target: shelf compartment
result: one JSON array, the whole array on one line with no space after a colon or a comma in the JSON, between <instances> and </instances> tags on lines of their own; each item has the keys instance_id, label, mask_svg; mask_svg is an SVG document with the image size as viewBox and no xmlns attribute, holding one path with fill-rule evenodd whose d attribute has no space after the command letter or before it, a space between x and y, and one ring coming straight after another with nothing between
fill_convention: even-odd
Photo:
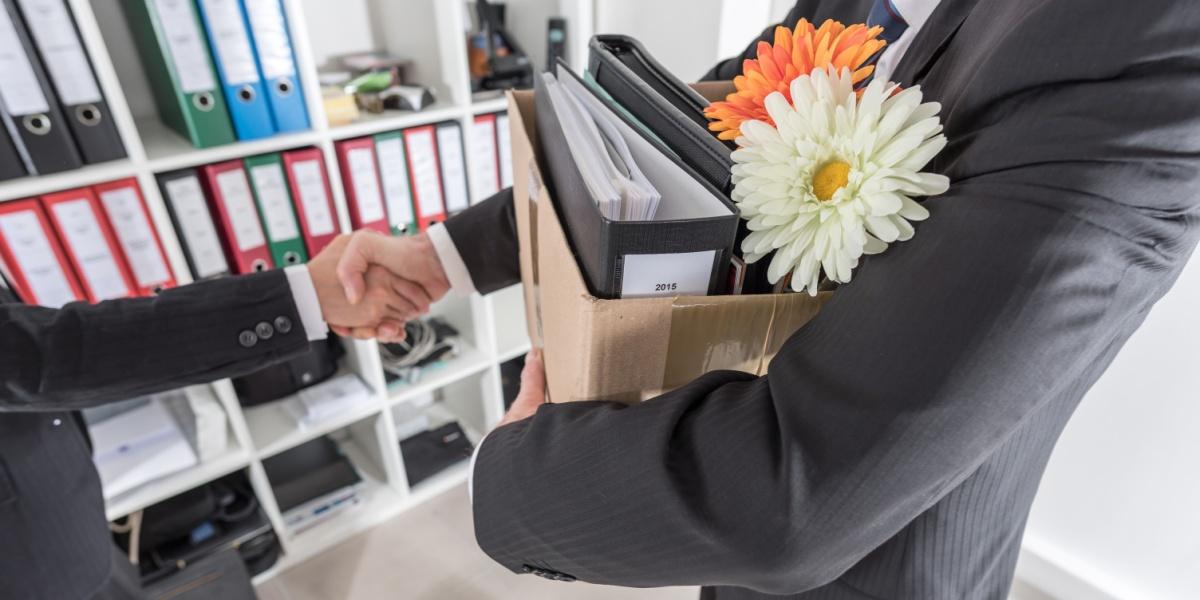
<instances>
[{"instance_id":1,"label":"shelf compartment","mask_svg":"<svg viewBox=\"0 0 1200 600\"><path fill-rule=\"evenodd\" d=\"M439 101L420 111L386 111L382 113L362 113L357 121L351 123L330 128L330 135L336 140L360 137L455 119L461 117L461 111L458 107Z\"/></svg>"},{"instance_id":2,"label":"shelf compartment","mask_svg":"<svg viewBox=\"0 0 1200 600\"><path fill-rule=\"evenodd\" d=\"M106 506L106 517L109 521L125 516L183 492L207 483L248 466L252 459L250 452L239 445L232 434L229 437L229 445L223 453L212 459L176 473L154 480L118 496L114 497L105 496Z\"/></svg>"},{"instance_id":3,"label":"shelf compartment","mask_svg":"<svg viewBox=\"0 0 1200 600\"><path fill-rule=\"evenodd\" d=\"M53 192L72 189L131 177L136 174L136 167L128 158L95 164L64 172L42 175L33 175L0 182L0 201L18 199L38 196Z\"/></svg>"},{"instance_id":4,"label":"shelf compartment","mask_svg":"<svg viewBox=\"0 0 1200 600\"><path fill-rule=\"evenodd\" d=\"M378 394L372 394L369 400L354 405L352 409L317 424L305 426L298 423L295 417L285 406L285 399L243 409L249 431L259 459L269 457L346 426L378 412L383 408ZM334 378L351 372L342 368Z\"/></svg>"}]
</instances>

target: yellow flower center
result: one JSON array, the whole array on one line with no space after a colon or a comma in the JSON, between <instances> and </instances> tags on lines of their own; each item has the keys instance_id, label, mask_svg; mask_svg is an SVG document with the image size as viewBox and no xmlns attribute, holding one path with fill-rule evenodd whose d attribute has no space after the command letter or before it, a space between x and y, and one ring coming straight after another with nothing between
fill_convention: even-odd
<instances>
[{"instance_id":1,"label":"yellow flower center","mask_svg":"<svg viewBox=\"0 0 1200 600\"><path fill-rule=\"evenodd\" d=\"M812 183L813 191L819 200L823 202L830 201L836 192L848 184L851 165L841 160L833 160L821 166L813 177Z\"/></svg>"}]
</instances>

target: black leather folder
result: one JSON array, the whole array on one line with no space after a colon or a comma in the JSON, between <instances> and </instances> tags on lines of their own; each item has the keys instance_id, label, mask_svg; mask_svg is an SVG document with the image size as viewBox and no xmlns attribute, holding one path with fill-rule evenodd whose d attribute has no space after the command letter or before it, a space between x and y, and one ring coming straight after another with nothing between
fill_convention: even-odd
<instances>
[{"instance_id":1,"label":"black leather folder","mask_svg":"<svg viewBox=\"0 0 1200 600\"><path fill-rule=\"evenodd\" d=\"M670 268L661 273L662 288L641 295L713 294L722 293L739 219L737 209L722 191L650 135L645 133L567 67L561 62L557 71L557 80L567 83L572 79L616 117L639 165L662 196L656 221L623 221L607 219L597 206L575 162L547 89L547 73L535 78L535 100L537 133L548 172L546 183L556 207L564 222L568 239L584 274L590 293L599 298L633 297L625 285L627 279L645 280L644 274L632 275L631 262L642 270L649 257L666 257L687 254L702 258L709 252L712 257L707 289L692 290L673 287ZM686 214L693 207L704 216L677 218L673 215ZM655 177L653 165L669 173L669 177Z\"/></svg>"},{"instance_id":2,"label":"black leather folder","mask_svg":"<svg viewBox=\"0 0 1200 600\"><path fill-rule=\"evenodd\" d=\"M657 135L688 164L724 193L730 193L733 146L720 140L708 130L708 120L703 113L709 102L669 72L649 54L637 40L623 35L597 35L589 42L589 71L599 84L617 102Z\"/></svg>"}]
</instances>

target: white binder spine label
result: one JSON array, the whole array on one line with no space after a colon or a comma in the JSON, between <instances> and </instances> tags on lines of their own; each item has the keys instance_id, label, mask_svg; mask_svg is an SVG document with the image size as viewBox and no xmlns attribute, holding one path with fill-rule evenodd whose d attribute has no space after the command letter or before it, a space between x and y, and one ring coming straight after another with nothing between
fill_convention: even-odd
<instances>
[{"instance_id":1,"label":"white binder spine label","mask_svg":"<svg viewBox=\"0 0 1200 600\"><path fill-rule=\"evenodd\" d=\"M140 287L150 287L170 279L168 268L159 249L153 229L146 216L136 191L131 186L107 191L100 193L100 199L112 224L119 243L130 264L131 270Z\"/></svg>"},{"instance_id":2,"label":"white binder spine label","mask_svg":"<svg viewBox=\"0 0 1200 600\"><path fill-rule=\"evenodd\" d=\"M472 152L474 156L475 183L477 196L477 202L496 194L499 190L498 185L498 162L495 121L491 119L475 121L473 125L472 138Z\"/></svg>"},{"instance_id":3,"label":"white binder spine label","mask_svg":"<svg viewBox=\"0 0 1200 600\"><path fill-rule=\"evenodd\" d=\"M447 212L456 212L466 209L469 205L469 196L464 161L464 154L459 125L444 125L437 128L439 156L443 176L445 204Z\"/></svg>"},{"instance_id":4,"label":"white binder spine label","mask_svg":"<svg viewBox=\"0 0 1200 600\"><path fill-rule=\"evenodd\" d=\"M300 237L299 229L291 203L281 167L276 164L263 164L251 167L250 172L263 214L268 237L275 242L291 240Z\"/></svg>"},{"instance_id":5,"label":"white binder spine label","mask_svg":"<svg viewBox=\"0 0 1200 600\"><path fill-rule=\"evenodd\" d=\"M279 0L245 0L245 5L261 67L265 78L270 79L295 76L294 63L285 18L282 12Z\"/></svg>"},{"instance_id":6,"label":"white binder spine label","mask_svg":"<svg viewBox=\"0 0 1200 600\"><path fill-rule=\"evenodd\" d=\"M88 57L79 41L71 14L67 11L66 0L18 0L22 11L29 23L29 29L46 63L46 67L62 102L68 106L101 101L100 88L88 62Z\"/></svg>"},{"instance_id":7,"label":"white binder spine label","mask_svg":"<svg viewBox=\"0 0 1200 600\"><path fill-rule=\"evenodd\" d=\"M92 205L86 198L57 203L51 207L66 239L64 241L71 249L81 271L80 276L87 280L93 295L99 300L125 297L129 294L129 290L111 249L108 245Z\"/></svg>"},{"instance_id":8,"label":"white binder spine label","mask_svg":"<svg viewBox=\"0 0 1200 600\"><path fill-rule=\"evenodd\" d=\"M512 167L510 133L509 118L507 114L499 114L497 118L496 124L498 144L498 153L500 165L501 188L507 188L512 186Z\"/></svg>"},{"instance_id":9,"label":"white binder spine label","mask_svg":"<svg viewBox=\"0 0 1200 600\"><path fill-rule=\"evenodd\" d=\"M186 177L173 180L166 183L167 194L193 262L197 278L202 279L227 272L229 268L225 258L218 234L208 209L204 195L198 180L194 177Z\"/></svg>"},{"instance_id":10,"label":"white binder spine label","mask_svg":"<svg viewBox=\"0 0 1200 600\"><path fill-rule=\"evenodd\" d=\"M47 101L32 67L29 57L20 41L8 10L0 5L0 105L12 115L22 115L43 113L49 110Z\"/></svg>"},{"instance_id":11,"label":"white binder spine label","mask_svg":"<svg viewBox=\"0 0 1200 600\"><path fill-rule=\"evenodd\" d=\"M376 172L375 153L368 148L355 148L347 152L347 156L358 210L360 223L372 223L384 219L384 208Z\"/></svg>"},{"instance_id":12,"label":"white binder spine label","mask_svg":"<svg viewBox=\"0 0 1200 600\"><path fill-rule=\"evenodd\" d=\"M621 298L688 295L707 295L716 254L715 250L672 254L629 254L623 256L623 264L621 286Z\"/></svg>"},{"instance_id":13,"label":"white binder spine label","mask_svg":"<svg viewBox=\"0 0 1200 600\"><path fill-rule=\"evenodd\" d=\"M22 211L0 215L0 231L9 244L16 264L12 267L23 274L36 300L42 305L53 308L57 308L77 299L73 291L62 266L58 261L46 232L34 211Z\"/></svg>"},{"instance_id":14,"label":"white binder spine label","mask_svg":"<svg viewBox=\"0 0 1200 600\"><path fill-rule=\"evenodd\" d=\"M392 225L398 227L412 226L414 219L410 188L402 138L396 137L376 142L376 150L389 218Z\"/></svg>"},{"instance_id":15,"label":"white binder spine label","mask_svg":"<svg viewBox=\"0 0 1200 600\"><path fill-rule=\"evenodd\" d=\"M294 163L293 172L303 207L310 236L321 236L335 232L334 220L332 215L320 166L317 160L307 160Z\"/></svg>"},{"instance_id":16,"label":"white binder spine label","mask_svg":"<svg viewBox=\"0 0 1200 600\"><path fill-rule=\"evenodd\" d=\"M154 0L163 36L167 42L168 60L172 63L175 76L179 79L180 87L184 93L194 93L212 91L216 87L208 57L208 50L201 36L193 2L186 0Z\"/></svg>"},{"instance_id":17,"label":"white binder spine label","mask_svg":"<svg viewBox=\"0 0 1200 600\"><path fill-rule=\"evenodd\" d=\"M45 61L56 90L63 103L68 106L100 102L102 98L96 81L66 5L66 0L19 0L22 11L26 17L33 37Z\"/></svg>"},{"instance_id":18,"label":"white binder spine label","mask_svg":"<svg viewBox=\"0 0 1200 600\"><path fill-rule=\"evenodd\" d=\"M255 208L253 198L244 171L239 168L220 173L216 176L217 186L231 224L238 249L243 252L266 245L264 233Z\"/></svg>"},{"instance_id":19,"label":"white binder spine label","mask_svg":"<svg viewBox=\"0 0 1200 600\"><path fill-rule=\"evenodd\" d=\"M418 199L421 218L430 217L443 213L443 208L441 192L433 138L429 130L415 131L408 134L408 150L413 172L412 175Z\"/></svg>"},{"instance_id":20,"label":"white binder spine label","mask_svg":"<svg viewBox=\"0 0 1200 600\"><path fill-rule=\"evenodd\" d=\"M238 1L234 0L202 0L208 24L211 30L215 53L222 67L221 71L227 85L236 85L257 82L259 78L254 56Z\"/></svg>"}]
</instances>

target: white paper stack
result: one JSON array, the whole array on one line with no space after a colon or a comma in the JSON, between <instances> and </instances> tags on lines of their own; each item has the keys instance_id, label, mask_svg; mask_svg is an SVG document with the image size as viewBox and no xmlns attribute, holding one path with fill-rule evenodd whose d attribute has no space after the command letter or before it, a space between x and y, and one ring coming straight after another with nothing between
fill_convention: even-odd
<instances>
[{"instance_id":1,"label":"white paper stack","mask_svg":"<svg viewBox=\"0 0 1200 600\"><path fill-rule=\"evenodd\" d=\"M576 90L564 86L548 74L545 79L548 91L575 163L579 168L583 179L603 215L610 220L633 221L648 221L654 219L661 196L637 165L625 140L612 120L612 115L599 110Z\"/></svg>"},{"instance_id":2,"label":"white paper stack","mask_svg":"<svg viewBox=\"0 0 1200 600\"><path fill-rule=\"evenodd\" d=\"M197 456L170 411L160 399L154 398L128 411L108 417L88 426L93 443L93 459L100 476L105 496L109 498L117 496L153 480L184 470L197 464Z\"/></svg>"},{"instance_id":3,"label":"white paper stack","mask_svg":"<svg viewBox=\"0 0 1200 600\"><path fill-rule=\"evenodd\" d=\"M201 385L163 394L164 399L202 463L218 457L225 451L228 445L228 435L227 418L225 412L211 387L207 385Z\"/></svg>"},{"instance_id":4,"label":"white paper stack","mask_svg":"<svg viewBox=\"0 0 1200 600\"><path fill-rule=\"evenodd\" d=\"M316 425L327 419L356 409L371 402L372 391L356 374L347 373L302 390L290 398L284 400L283 405L302 428Z\"/></svg>"}]
</instances>

